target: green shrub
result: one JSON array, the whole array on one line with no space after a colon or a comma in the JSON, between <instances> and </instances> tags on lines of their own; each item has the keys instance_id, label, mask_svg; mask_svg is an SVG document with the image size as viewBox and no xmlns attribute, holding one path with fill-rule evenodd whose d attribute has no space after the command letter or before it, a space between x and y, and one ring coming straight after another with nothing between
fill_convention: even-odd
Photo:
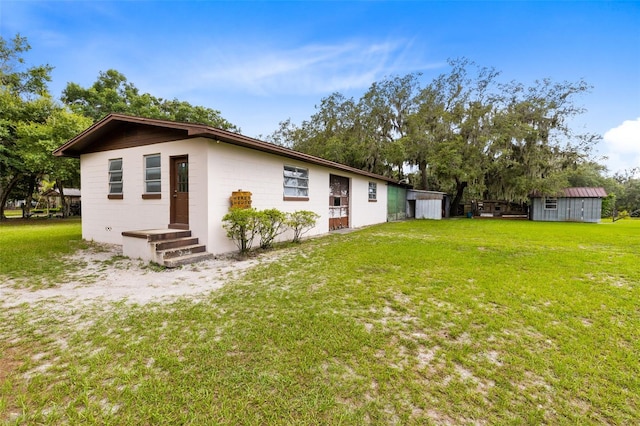
<instances>
[{"instance_id":1,"label":"green shrub","mask_svg":"<svg viewBox=\"0 0 640 426\"><path fill-rule=\"evenodd\" d=\"M287 214L277 209L267 209L263 210L232 208L223 218L223 228L227 231L227 236L234 241L240 252L244 254L250 250L256 236L260 236L260 247L264 249L270 248L277 237L288 229L293 230L293 242L300 242L301 236L307 232L315 226L319 215L311 211L298 211Z\"/></svg>"},{"instance_id":2,"label":"green shrub","mask_svg":"<svg viewBox=\"0 0 640 426\"><path fill-rule=\"evenodd\" d=\"M299 242L302 235L307 232L315 226L318 218L321 216L311 211L302 210L289 214L287 218L287 225L294 231L293 242Z\"/></svg>"},{"instance_id":3,"label":"green shrub","mask_svg":"<svg viewBox=\"0 0 640 426\"><path fill-rule=\"evenodd\" d=\"M272 208L274 209L268 209L256 212L257 216L256 226L257 224L257 232L260 236L260 247L266 249L271 247L276 237L284 232L287 228L287 215L278 209Z\"/></svg>"},{"instance_id":4,"label":"green shrub","mask_svg":"<svg viewBox=\"0 0 640 426\"><path fill-rule=\"evenodd\" d=\"M630 217L630 215L628 211L627 210L623 210L619 212L618 213L618 219L626 219Z\"/></svg>"},{"instance_id":5,"label":"green shrub","mask_svg":"<svg viewBox=\"0 0 640 426\"><path fill-rule=\"evenodd\" d=\"M258 230L258 216L255 209L248 209L232 208L223 218L223 227L226 231L229 238L232 239L240 251L243 254L250 250L255 236Z\"/></svg>"}]
</instances>

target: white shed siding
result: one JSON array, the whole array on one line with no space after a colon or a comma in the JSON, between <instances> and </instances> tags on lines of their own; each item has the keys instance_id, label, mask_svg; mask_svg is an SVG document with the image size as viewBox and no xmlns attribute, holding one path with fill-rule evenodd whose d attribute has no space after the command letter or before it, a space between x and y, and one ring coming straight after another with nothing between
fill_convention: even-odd
<instances>
[{"instance_id":1,"label":"white shed siding","mask_svg":"<svg viewBox=\"0 0 640 426\"><path fill-rule=\"evenodd\" d=\"M204 235L206 231L206 215L205 208L207 200L206 157L206 145L189 140L143 146L81 155L82 197L83 202L82 231L84 239L117 244L122 244L121 232L125 231L160 228L166 228L169 223L170 184L170 156L189 155L190 198L189 203L190 224L194 235ZM144 155L161 153L161 199L141 199L144 192ZM108 159L123 158L123 200L108 200Z\"/></svg>"},{"instance_id":2,"label":"white shed siding","mask_svg":"<svg viewBox=\"0 0 640 426\"><path fill-rule=\"evenodd\" d=\"M437 219L437 220L442 218L442 200L417 200L415 207L415 218L418 219Z\"/></svg>"}]
</instances>

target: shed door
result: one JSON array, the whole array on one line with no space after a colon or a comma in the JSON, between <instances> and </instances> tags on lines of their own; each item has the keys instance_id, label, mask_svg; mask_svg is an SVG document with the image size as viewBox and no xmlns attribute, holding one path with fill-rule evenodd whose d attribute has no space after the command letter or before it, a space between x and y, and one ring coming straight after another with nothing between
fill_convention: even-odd
<instances>
[{"instance_id":1,"label":"shed door","mask_svg":"<svg viewBox=\"0 0 640 426\"><path fill-rule=\"evenodd\" d=\"M181 228L188 229L189 223L189 187L188 156L181 156L179 157L171 157L171 165L170 170L171 178L170 193L171 191L170 214L170 226L176 228Z\"/></svg>"},{"instance_id":2,"label":"shed door","mask_svg":"<svg viewBox=\"0 0 640 426\"><path fill-rule=\"evenodd\" d=\"M349 227L349 180L348 178L335 175L330 175L330 186L329 209L329 230L334 230Z\"/></svg>"}]
</instances>

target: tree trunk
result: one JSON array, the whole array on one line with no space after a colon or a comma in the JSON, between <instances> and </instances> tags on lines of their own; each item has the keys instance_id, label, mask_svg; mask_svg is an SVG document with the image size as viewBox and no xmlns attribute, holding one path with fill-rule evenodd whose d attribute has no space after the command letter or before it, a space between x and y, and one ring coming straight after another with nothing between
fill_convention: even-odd
<instances>
[{"instance_id":1,"label":"tree trunk","mask_svg":"<svg viewBox=\"0 0 640 426\"><path fill-rule=\"evenodd\" d=\"M23 209L23 218L29 218L31 209L32 208L33 192L35 191L37 178L35 175L28 175L29 182L27 195L25 201L25 205Z\"/></svg>"},{"instance_id":2,"label":"tree trunk","mask_svg":"<svg viewBox=\"0 0 640 426\"><path fill-rule=\"evenodd\" d=\"M15 174L9 181L6 186L0 188L0 220L6 220L5 212L4 214L6 204L10 193L13 188L21 178L23 176L19 173Z\"/></svg>"},{"instance_id":3,"label":"tree trunk","mask_svg":"<svg viewBox=\"0 0 640 426\"><path fill-rule=\"evenodd\" d=\"M419 162L419 168L421 176L420 186L420 190L421 189L427 190L428 183L427 174L427 164L426 160L423 160Z\"/></svg>"},{"instance_id":4,"label":"tree trunk","mask_svg":"<svg viewBox=\"0 0 640 426\"><path fill-rule=\"evenodd\" d=\"M451 203L451 210L453 213L453 215L457 215L458 209L463 196L464 190L467 186L469 182L461 182L457 177L455 178L456 184L456 194Z\"/></svg>"},{"instance_id":5,"label":"tree trunk","mask_svg":"<svg viewBox=\"0 0 640 426\"><path fill-rule=\"evenodd\" d=\"M58 190L60 196L61 204L61 211L63 218L67 218L69 215L70 211L70 207L68 201L64 195L64 188L62 183L60 179L56 179L56 186Z\"/></svg>"}]
</instances>

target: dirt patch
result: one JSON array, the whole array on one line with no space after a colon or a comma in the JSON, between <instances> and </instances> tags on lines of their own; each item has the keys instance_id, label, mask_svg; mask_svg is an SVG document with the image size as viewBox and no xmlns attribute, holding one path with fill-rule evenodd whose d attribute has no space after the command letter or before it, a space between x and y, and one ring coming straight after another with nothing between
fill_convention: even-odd
<instances>
[{"instance_id":1,"label":"dirt patch","mask_svg":"<svg viewBox=\"0 0 640 426\"><path fill-rule=\"evenodd\" d=\"M22 361L19 359L19 355L15 349L11 348L6 348L3 352L0 358L0 383L4 383L4 382L11 373L16 370L22 365Z\"/></svg>"},{"instance_id":2,"label":"dirt patch","mask_svg":"<svg viewBox=\"0 0 640 426\"><path fill-rule=\"evenodd\" d=\"M166 269L151 266L139 260L123 257L120 245L101 245L87 250L82 250L69 257L68 261L83 265L64 282L47 288L35 289L21 288L10 281L0 281L0 306L8 308L26 304L34 304L42 302L54 302L60 306L65 305L72 307L99 302L124 302L134 304L146 304L152 302L170 301L182 297L191 297L218 289L226 282L241 275L249 268L259 264L271 262L287 254L286 250L263 253L247 259L239 260L231 256L223 256L207 261L193 264L174 269Z\"/></svg>"}]
</instances>

